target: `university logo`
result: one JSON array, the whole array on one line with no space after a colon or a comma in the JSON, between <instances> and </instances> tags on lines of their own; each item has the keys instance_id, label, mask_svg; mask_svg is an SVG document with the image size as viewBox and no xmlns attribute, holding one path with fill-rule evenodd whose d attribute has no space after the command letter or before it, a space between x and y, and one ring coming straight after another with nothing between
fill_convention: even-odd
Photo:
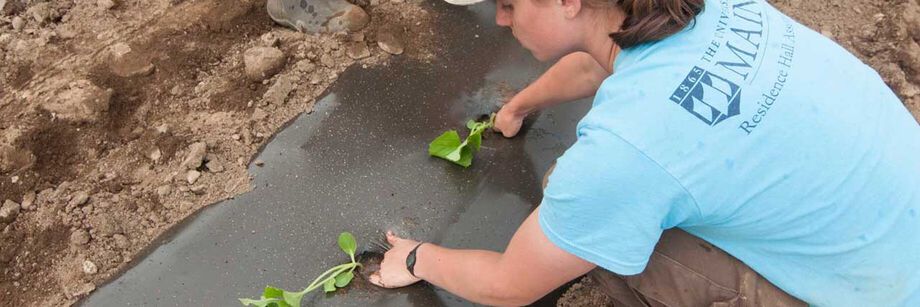
<instances>
[{"instance_id":1,"label":"university logo","mask_svg":"<svg viewBox=\"0 0 920 307\"><path fill-rule=\"evenodd\" d=\"M740 87L733 82L695 66L675 91L670 99L707 124L713 126L727 119L740 113Z\"/></svg>"}]
</instances>

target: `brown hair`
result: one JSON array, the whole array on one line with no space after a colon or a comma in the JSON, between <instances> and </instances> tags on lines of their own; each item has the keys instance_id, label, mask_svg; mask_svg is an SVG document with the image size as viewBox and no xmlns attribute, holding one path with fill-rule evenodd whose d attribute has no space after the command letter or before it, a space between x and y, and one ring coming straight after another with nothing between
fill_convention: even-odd
<instances>
[{"instance_id":1,"label":"brown hair","mask_svg":"<svg viewBox=\"0 0 920 307\"><path fill-rule=\"evenodd\" d=\"M619 32L609 34L615 43L624 49L645 43L663 39L682 30L691 23L704 7L704 0L586 0L587 5L597 5L603 3L608 5L612 2L623 10L626 16Z\"/></svg>"}]
</instances>

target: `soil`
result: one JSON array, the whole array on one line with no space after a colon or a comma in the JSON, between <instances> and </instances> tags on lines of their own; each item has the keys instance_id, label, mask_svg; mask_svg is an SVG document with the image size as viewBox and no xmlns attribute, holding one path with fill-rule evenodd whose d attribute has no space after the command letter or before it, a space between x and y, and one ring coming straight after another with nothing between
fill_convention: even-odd
<instances>
[{"instance_id":1,"label":"soil","mask_svg":"<svg viewBox=\"0 0 920 307\"><path fill-rule=\"evenodd\" d=\"M0 0L0 204L9 203L22 210L0 210L0 215L13 214L13 221L0 224L0 306L69 306L126 268L155 238L200 208L252 189L246 167L259 148L287 122L302 112L310 112L315 101L344 69L352 65L388 65L394 57L409 57L427 63L441 54L433 26L437 15L418 0L356 0L371 16L370 24L358 32L308 35L278 27L266 16L264 0L54 0ZM798 20L839 42L881 73L916 118L920 118L920 8L918 0L887 0L827 1L777 0L772 3ZM559 303L566 306L592 306L609 304L591 282L585 281L572 287ZM265 80L247 72L243 54L254 47L278 48L284 59L262 56ZM271 66L283 63L277 75Z\"/></svg>"},{"instance_id":2,"label":"soil","mask_svg":"<svg viewBox=\"0 0 920 307\"><path fill-rule=\"evenodd\" d=\"M307 35L275 25L266 14L264 0L167 0L145 1L128 0L72 1L0 0L0 204L7 200L20 209L12 222L0 224L0 306L69 306L124 269L155 238L201 207L251 190L247 166L256 152L282 125L303 112L310 112L315 101L348 66L388 65L394 57L409 57L426 62L438 54L430 24L436 16L417 1L389 0L356 2L372 16L366 28L353 32ZM399 56L384 52L375 41L380 34L403 45L404 51ZM244 63L244 53L253 48L276 57L255 57L263 63ZM247 67L265 65L265 76L247 77Z\"/></svg>"}]
</instances>

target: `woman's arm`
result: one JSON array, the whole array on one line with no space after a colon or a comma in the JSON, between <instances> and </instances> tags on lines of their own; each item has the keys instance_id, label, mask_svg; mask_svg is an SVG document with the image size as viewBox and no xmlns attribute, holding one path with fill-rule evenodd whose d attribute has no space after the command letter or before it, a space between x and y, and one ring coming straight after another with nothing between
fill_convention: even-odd
<instances>
[{"instance_id":1,"label":"woman's arm","mask_svg":"<svg viewBox=\"0 0 920 307\"><path fill-rule=\"evenodd\" d=\"M473 302L489 305L528 305L560 286L590 271L595 265L579 258L559 248L547 239L537 222L539 207L524 222L516 232L504 253L499 253L490 251L449 249L428 243L423 244L417 251L415 274L422 279ZM406 255L419 243L415 241L399 238L390 233L387 238L394 247L386 253L380 272L371 276L371 282L381 286L393 288L408 285L420 280L411 276L405 266Z\"/></svg>"},{"instance_id":2,"label":"woman's arm","mask_svg":"<svg viewBox=\"0 0 920 307\"><path fill-rule=\"evenodd\" d=\"M496 120L495 129L503 133L504 137L512 137L518 133L524 117L532 112L561 103L593 96L603 80L612 73L595 60L590 54L582 52L575 52L563 57L535 81L514 96L498 113Z\"/></svg>"}]
</instances>

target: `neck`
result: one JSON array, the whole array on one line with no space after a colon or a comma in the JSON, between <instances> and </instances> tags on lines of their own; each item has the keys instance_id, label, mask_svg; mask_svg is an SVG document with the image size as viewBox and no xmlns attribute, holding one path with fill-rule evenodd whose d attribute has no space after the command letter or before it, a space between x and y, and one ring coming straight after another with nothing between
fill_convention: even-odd
<instances>
[{"instance_id":1,"label":"neck","mask_svg":"<svg viewBox=\"0 0 920 307\"><path fill-rule=\"evenodd\" d=\"M589 53L608 73L612 73L616 57L619 53L620 49L613 41L608 34L619 31L622 24L625 19L625 15L619 7L615 6L610 8L597 11L597 15L593 22L588 25L586 30L591 35L587 35L583 51Z\"/></svg>"}]
</instances>

